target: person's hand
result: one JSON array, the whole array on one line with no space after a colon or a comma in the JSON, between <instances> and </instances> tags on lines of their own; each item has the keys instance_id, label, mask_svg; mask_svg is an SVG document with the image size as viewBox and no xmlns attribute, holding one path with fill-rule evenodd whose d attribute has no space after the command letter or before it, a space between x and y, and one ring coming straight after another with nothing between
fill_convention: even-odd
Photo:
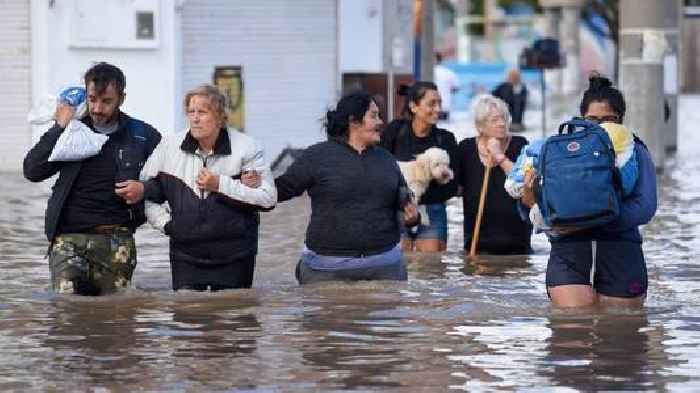
<instances>
[{"instance_id":1,"label":"person's hand","mask_svg":"<svg viewBox=\"0 0 700 393\"><path fill-rule=\"evenodd\" d=\"M521 203L527 207L527 208L531 208L536 202L534 191L534 184L536 177L535 171L526 171L524 177L524 182L523 193L521 199Z\"/></svg>"},{"instance_id":2,"label":"person's hand","mask_svg":"<svg viewBox=\"0 0 700 393\"><path fill-rule=\"evenodd\" d=\"M56 109L54 116L56 122L61 128L65 128L73 117L76 109L64 102L58 101Z\"/></svg>"},{"instance_id":3,"label":"person's hand","mask_svg":"<svg viewBox=\"0 0 700 393\"><path fill-rule=\"evenodd\" d=\"M500 140L492 137L487 140L486 146L489 153L490 158L491 162L495 164L499 164L503 161L505 157Z\"/></svg>"},{"instance_id":4,"label":"person's hand","mask_svg":"<svg viewBox=\"0 0 700 393\"><path fill-rule=\"evenodd\" d=\"M501 145L501 141L497 138L491 137L492 138L488 138L486 145L487 149L491 155L495 156L496 155L503 154L503 150Z\"/></svg>"},{"instance_id":5,"label":"person's hand","mask_svg":"<svg viewBox=\"0 0 700 393\"><path fill-rule=\"evenodd\" d=\"M252 170L245 170L241 172L241 182L246 186L252 188L257 188L261 185L261 181L262 177L258 171Z\"/></svg>"},{"instance_id":6,"label":"person's hand","mask_svg":"<svg viewBox=\"0 0 700 393\"><path fill-rule=\"evenodd\" d=\"M212 192L217 192L219 187L219 176L213 173L206 168L202 168L199 173L198 177L196 181L197 186L202 190Z\"/></svg>"},{"instance_id":7,"label":"person's hand","mask_svg":"<svg viewBox=\"0 0 700 393\"><path fill-rule=\"evenodd\" d=\"M412 201L405 204L403 208L403 214L404 224L409 227L418 224L420 217L418 213L417 204Z\"/></svg>"},{"instance_id":8,"label":"person's hand","mask_svg":"<svg viewBox=\"0 0 700 393\"><path fill-rule=\"evenodd\" d=\"M120 182L116 183L115 193L121 197L125 200L127 204L135 204L139 202L143 199L144 193L144 186L141 182L133 180L126 180L128 181Z\"/></svg>"}]
</instances>

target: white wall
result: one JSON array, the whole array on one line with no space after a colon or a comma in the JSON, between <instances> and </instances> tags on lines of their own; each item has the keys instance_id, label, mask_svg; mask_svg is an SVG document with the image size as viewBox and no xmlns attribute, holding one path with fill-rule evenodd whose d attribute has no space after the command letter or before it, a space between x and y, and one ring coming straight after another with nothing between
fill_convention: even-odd
<instances>
[{"instance_id":1,"label":"white wall","mask_svg":"<svg viewBox=\"0 0 700 393\"><path fill-rule=\"evenodd\" d=\"M339 0L339 66L341 73L352 72L367 72L378 73L383 71L383 0Z\"/></svg>"},{"instance_id":2,"label":"white wall","mask_svg":"<svg viewBox=\"0 0 700 393\"><path fill-rule=\"evenodd\" d=\"M183 89L187 90L203 83L210 83L216 66L241 65L243 69L245 117L245 131L262 144L270 163L285 146L305 147L324 138L319 120L336 99L337 87L337 43L336 2L331 0L235 0L189 0L184 3L182 14L183 47L182 51ZM184 119L181 115L180 124L184 125Z\"/></svg>"},{"instance_id":3,"label":"white wall","mask_svg":"<svg viewBox=\"0 0 700 393\"><path fill-rule=\"evenodd\" d=\"M158 5L159 42L157 48L113 48L112 43L94 44L92 48L77 48L70 45L75 36L71 30L71 23L75 21L77 0L65 0L50 2L43 0L31 0L32 10L33 85L32 90L34 100L48 93L53 94L63 85L82 81L82 75L93 62L105 61L120 67L126 76L126 99L122 108L124 112L148 122L164 133L172 132L175 128L175 102L179 102L180 93L177 89L175 63L177 35L177 15L174 2L167 0L150 0L145 3ZM110 21L120 17L110 12L104 12L98 16ZM103 4L108 2L112 6L128 4L117 0L105 0ZM100 33L96 37L112 36L114 32L108 34ZM130 4L136 4L141 0L135 0ZM111 26L121 26L118 22Z\"/></svg>"},{"instance_id":4,"label":"white wall","mask_svg":"<svg viewBox=\"0 0 700 393\"><path fill-rule=\"evenodd\" d=\"M28 2L20 1L2 2L2 11L0 11L0 76L0 121L2 128L0 135L0 171L21 171L23 157L30 143L30 128L26 120L27 113L30 108L30 74L31 67L30 32L30 8Z\"/></svg>"}]
</instances>

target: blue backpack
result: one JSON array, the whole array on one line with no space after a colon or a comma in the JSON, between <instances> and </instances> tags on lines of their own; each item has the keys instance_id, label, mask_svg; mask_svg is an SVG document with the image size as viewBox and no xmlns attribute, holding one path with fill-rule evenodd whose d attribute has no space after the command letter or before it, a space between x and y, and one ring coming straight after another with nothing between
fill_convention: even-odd
<instances>
[{"instance_id":1,"label":"blue backpack","mask_svg":"<svg viewBox=\"0 0 700 393\"><path fill-rule=\"evenodd\" d=\"M621 189L618 170L615 166L615 154L612 143L607 133L598 124L579 118L575 118L560 125L558 134L550 137L546 140L541 150L537 169L539 177L537 201L545 223L551 227L584 229L605 224L616 219L619 214L621 195Z\"/></svg>"}]
</instances>

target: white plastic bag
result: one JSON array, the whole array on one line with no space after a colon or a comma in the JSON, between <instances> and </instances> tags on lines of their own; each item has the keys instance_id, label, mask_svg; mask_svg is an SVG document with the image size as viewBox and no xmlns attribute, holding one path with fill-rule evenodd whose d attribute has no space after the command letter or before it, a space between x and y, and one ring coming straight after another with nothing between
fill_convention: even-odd
<instances>
[{"instance_id":1,"label":"white plastic bag","mask_svg":"<svg viewBox=\"0 0 700 393\"><path fill-rule=\"evenodd\" d=\"M48 161L79 161L93 156L99 153L103 145L109 139L108 136L93 131L86 125L78 120L71 120L64 131L59 137L53 149Z\"/></svg>"},{"instance_id":2,"label":"white plastic bag","mask_svg":"<svg viewBox=\"0 0 700 393\"><path fill-rule=\"evenodd\" d=\"M27 119L31 125L43 125L52 122L56 111L57 103L60 101L74 107L76 111L72 119L80 119L87 113L87 107L85 97L86 93L84 88L79 86L68 86L60 89L58 95L47 95L37 101L28 114Z\"/></svg>"}]
</instances>

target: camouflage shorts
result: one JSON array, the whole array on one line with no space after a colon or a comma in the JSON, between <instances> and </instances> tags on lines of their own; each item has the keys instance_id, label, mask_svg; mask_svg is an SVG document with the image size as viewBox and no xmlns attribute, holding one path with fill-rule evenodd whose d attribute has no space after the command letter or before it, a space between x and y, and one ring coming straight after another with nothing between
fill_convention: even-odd
<instances>
[{"instance_id":1,"label":"camouflage shorts","mask_svg":"<svg viewBox=\"0 0 700 393\"><path fill-rule=\"evenodd\" d=\"M59 235L55 240L50 252L49 261L52 289L58 293L92 295L98 295L116 292L127 288L129 284L136 265L136 250L133 236L127 229L110 234L84 234L80 233Z\"/></svg>"}]
</instances>

